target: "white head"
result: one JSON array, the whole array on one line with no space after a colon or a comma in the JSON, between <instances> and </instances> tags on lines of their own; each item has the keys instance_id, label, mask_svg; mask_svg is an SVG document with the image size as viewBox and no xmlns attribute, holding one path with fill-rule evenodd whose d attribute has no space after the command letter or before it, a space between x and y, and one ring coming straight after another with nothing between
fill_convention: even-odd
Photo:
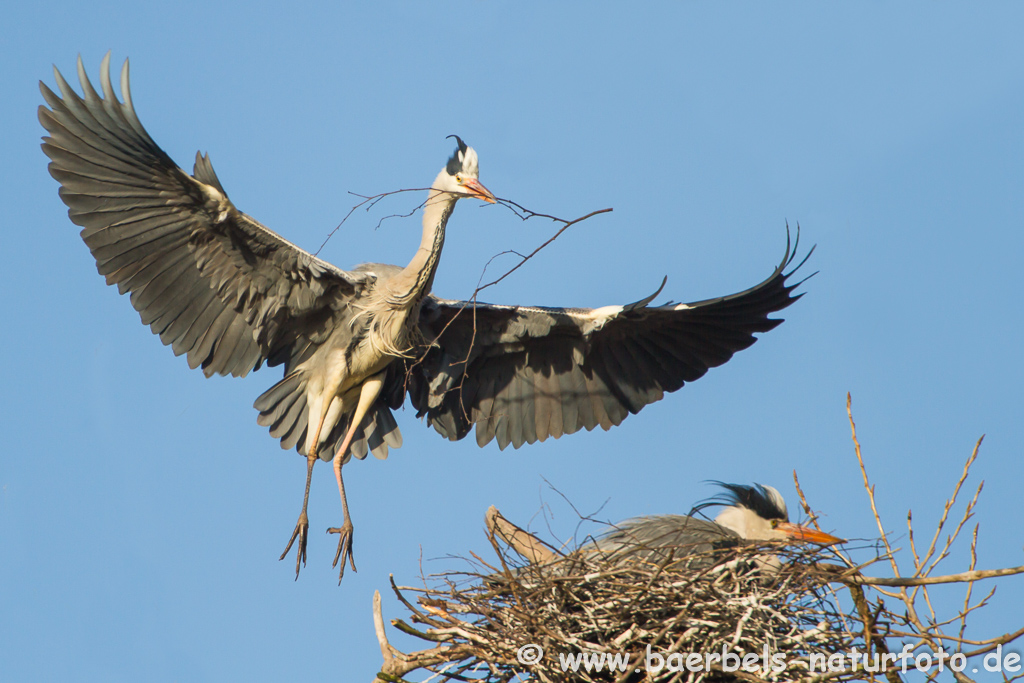
<instances>
[{"instance_id":1,"label":"white head","mask_svg":"<svg viewBox=\"0 0 1024 683\"><path fill-rule=\"evenodd\" d=\"M728 484L718 483L727 490L721 497L699 507L710 504L726 504L724 508L715 519L716 523L734 532L745 540L760 541L810 542L826 545L841 542L839 538L810 528L789 523L786 503L778 491L772 486Z\"/></svg>"},{"instance_id":2,"label":"white head","mask_svg":"<svg viewBox=\"0 0 1024 683\"><path fill-rule=\"evenodd\" d=\"M496 201L494 195L478 181L479 163L478 156L474 149L465 144L459 136L451 135L456 139L458 146L445 167L438 175L433 184L432 189L448 193L455 199L468 196L477 198L492 204Z\"/></svg>"}]
</instances>

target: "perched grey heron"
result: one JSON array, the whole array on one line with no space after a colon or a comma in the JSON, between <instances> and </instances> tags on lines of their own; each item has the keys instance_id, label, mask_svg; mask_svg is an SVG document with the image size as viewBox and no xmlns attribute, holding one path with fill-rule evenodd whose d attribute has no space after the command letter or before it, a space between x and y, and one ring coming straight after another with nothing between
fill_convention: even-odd
<instances>
[{"instance_id":1,"label":"perched grey heron","mask_svg":"<svg viewBox=\"0 0 1024 683\"><path fill-rule=\"evenodd\" d=\"M814 544L827 545L846 542L836 536L805 526L790 523L785 500L773 486L747 485L712 482L724 489L722 493L694 506L689 515L656 515L633 518L612 526L592 540L566 556L552 546L505 519L493 505L485 515L485 524L490 532L501 539L543 573L553 570L558 576L579 571L578 559L599 559L616 565L638 561L670 566L674 569L703 569L717 564L722 556L716 553L751 543ZM753 557L756 566L771 571L778 570L782 563L770 552ZM512 576L521 581L530 575L517 570L493 575L487 580L500 584ZM722 507L713 521L695 516L709 507Z\"/></svg>"},{"instance_id":2,"label":"perched grey heron","mask_svg":"<svg viewBox=\"0 0 1024 683\"><path fill-rule=\"evenodd\" d=\"M594 541L591 548L618 557L639 558L656 562L688 555L737 546L745 542L815 543L822 545L840 544L844 540L811 528L790 523L786 503L778 490L771 486L716 483L724 489L723 493L696 506L689 515L661 515L642 517L625 521ZM712 506L723 506L713 521L699 518L694 514Z\"/></svg>"},{"instance_id":3,"label":"perched grey heron","mask_svg":"<svg viewBox=\"0 0 1024 683\"><path fill-rule=\"evenodd\" d=\"M341 469L352 455L385 457L402 439L392 412L403 404L407 392L418 415L449 440L463 439L474 428L481 447L495 438L502 449L596 427L609 428L732 357L782 321L767 317L799 298L787 282L796 253L795 243L768 279L739 294L688 304L648 305L658 293L632 304L591 309L488 305L436 298L430 293L450 216L459 198L496 199L478 180L478 154L462 141L431 186L424 206L421 244L406 268L368 263L345 272L290 243L234 207L206 155L197 154L192 176L177 166L144 130L131 101L127 60L121 72L121 102L113 90L108 54L101 64L101 94L94 89L79 58L80 97L55 68L59 96L41 83L40 121L49 134L42 144L62 198L106 281L127 294L144 323L192 367L211 374L242 376L262 365L284 365L284 378L254 401L260 421L282 445L308 457L303 508L282 560L297 538L296 578L306 557L308 495L315 460L332 460L344 514L336 557L342 579L347 561L354 568L352 530Z\"/></svg>"}]
</instances>

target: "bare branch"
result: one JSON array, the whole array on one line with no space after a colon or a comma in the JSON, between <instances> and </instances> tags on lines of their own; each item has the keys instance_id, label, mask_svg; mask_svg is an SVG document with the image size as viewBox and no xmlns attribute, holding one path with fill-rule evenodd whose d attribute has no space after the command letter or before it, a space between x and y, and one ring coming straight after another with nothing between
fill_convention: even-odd
<instances>
[{"instance_id":1,"label":"bare branch","mask_svg":"<svg viewBox=\"0 0 1024 683\"><path fill-rule=\"evenodd\" d=\"M980 446L984 438L984 435L978 439L970 456L967 460L965 464L951 496L946 502L945 506L928 551L923 559L923 563L927 563L935 552L936 545L946 522L950 511L955 503L958 495L969 473L969 469L977 457ZM975 501L981 489L980 486L975 496ZM947 550L951 541L948 541L946 546ZM969 513L971 505L967 507Z\"/></svg>"},{"instance_id":2,"label":"bare branch","mask_svg":"<svg viewBox=\"0 0 1024 683\"><path fill-rule=\"evenodd\" d=\"M814 568L830 574L841 574L835 580L861 585L875 586L906 587L971 582L985 579L1016 575L1024 573L1024 566L1010 568L987 570L976 570L951 575L919 577L900 577L892 578L863 576L857 573L851 573L848 568L836 565L818 564Z\"/></svg>"},{"instance_id":3,"label":"bare branch","mask_svg":"<svg viewBox=\"0 0 1024 683\"><path fill-rule=\"evenodd\" d=\"M614 209L609 208L593 211L583 216L569 221L551 216L530 211L509 200L499 199L500 204L516 206L528 214L522 219L526 220L532 217L544 217L564 224L554 235L525 256L520 256L520 262L506 272L500 277L477 288L473 294L473 301L482 290L499 283L521 267L543 249L553 242L570 227L597 215L610 212Z\"/></svg>"},{"instance_id":4,"label":"bare branch","mask_svg":"<svg viewBox=\"0 0 1024 683\"><path fill-rule=\"evenodd\" d=\"M1024 626L1020 629L1012 633L1008 633L998 638L991 639L984 647L968 652L964 653L966 657L972 657L990 652L994 650L1000 645L1007 644L1023 636L1024 636Z\"/></svg>"},{"instance_id":5,"label":"bare branch","mask_svg":"<svg viewBox=\"0 0 1024 683\"><path fill-rule=\"evenodd\" d=\"M348 193L363 199L350 208L348 212L333 230L329 232L320 246L312 255L318 256L328 242L340 229L357 209L365 206L367 210L373 208L379 201L388 196L408 192L419 192L429 190L429 188L407 188L385 192L373 195L362 195L352 192ZM424 203L422 203L407 215L412 215L416 211L423 207ZM382 218L381 222L386 219Z\"/></svg>"},{"instance_id":6,"label":"bare branch","mask_svg":"<svg viewBox=\"0 0 1024 683\"><path fill-rule=\"evenodd\" d=\"M961 626L959 632L959 637L963 638L967 625L966 617L972 609L970 604L974 583L974 581L968 582L961 617ZM979 526L976 523L972 536L972 540L970 550L971 558L969 567L969 571L975 571L977 562L977 546ZM984 604L987 598L982 601Z\"/></svg>"},{"instance_id":7,"label":"bare branch","mask_svg":"<svg viewBox=\"0 0 1024 683\"><path fill-rule=\"evenodd\" d=\"M965 639L968 618L990 603L996 587L976 601L974 582L1024 574L1024 567L978 570L978 524L974 527L967 571L933 576L977 507L981 487L967 504L959 523L942 544L938 542L978 451L977 445L942 513L934 539L923 556L917 554L912 513L907 515L910 549L893 548L887 539L856 432L849 394L846 407L863 482L881 538L868 547L875 555L857 563L851 557L865 547L843 550L745 545L704 554L665 548L663 561L625 561L587 546L562 554L552 545L488 510L488 537L499 561L486 562L474 554L475 571L441 574L430 587L418 588L415 607L392 582L393 589L412 614L411 623L393 619L393 627L434 645L418 653L400 654L378 633L385 662L380 680L397 681L396 672L420 671L452 680L503 683L521 680L584 682L632 680L633 667L618 673L559 669L557 653L621 653L632 662L643 661L645 652L678 653L722 651L783 654L787 667L770 675L778 683L878 681L901 683L898 652L925 649L948 664L951 646L966 659L983 656L1024 636L1024 628L991 638ZM928 592L930 585L967 583L963 605L939 618ZM651 683L705 681L706 674L663 669L644 678ZM810 655L845 655L846 663L823 672L811 668ZM524 667L516 652L527 642L544 648L546 658ZM891 664L872 671L850 663L853 651ZM884 560L893 570L894 578L867 576L864 570ZM794 483L810 525L818 524L794 471ZM767 554L778 560L778 569L765 573L760 568ZM760 674L728 672L736 680L765 680ZM969 677L947 666L959 683L973 683ZM919 597L929 605L928 616L919 615ZM922 680L936 681L940 672L934 667ZM383 618L375 613L375 627L382 630ZM912 572L900 567L900 559L912 565Z\"/></svg>"},{"instance_id":8,"label":"bare branch","mask_svg":"<svg viewBox=\"0 0 1024 683\"><path fill-rule=\"evenodd\" d=\"M868 494L871 508L882 541L887 551L893 571L896 576L900 575L899 568L877 509L874 492L874 487L870 484L861 452L861 447L857 436L856 427L852 414L852 396L848 392L846 407L851 430L851 434L855 449L855 453L862 475L864 487Z\"/></svg>"}]
</instances>

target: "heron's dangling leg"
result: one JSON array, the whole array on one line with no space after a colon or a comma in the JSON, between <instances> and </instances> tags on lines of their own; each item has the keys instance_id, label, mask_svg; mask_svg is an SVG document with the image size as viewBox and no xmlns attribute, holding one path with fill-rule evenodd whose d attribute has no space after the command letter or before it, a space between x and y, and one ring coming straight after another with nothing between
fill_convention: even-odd
<instances>
[{"instance_id":1,"label":"heron's dangling leg","mask_svg":"<svg viewBox=\"0 0 1024 683\"><path fill-rule=\"evenodd\" d=\"M352 551L353 527L347 504L341 470L352 439L363 421L369 409L379 395L383 384L385 373L381 372L369 378L362 384L358 401L345 437L334 458L333 463L342 504L344 519L342 526L328 529L328 533L340 534L339 545L332 566L337 566L340 558L341 564L339 575L339 585L343 577L347 559L353 570L357 572Z\"/></svg>"},{"instance_id":2,"label":"heron's dangling leg","mask_svg":"<svg viewBox=\"0 0 1024 683\"><path fill-rule=\"evenodd\" d=\"M297 549L296 572L296 581L300 571L300 562L303 567L306 562L306 551L309 525L307 513L308 499L310 489L312 469L317 459L317 447L319 439L327 414L327 410L321 410L322 414L319 420L312 444L308 449L307 462L307 473L303 506L296 526L286 547L279 560L283 560L287 555L295 540L299 538L299 545Z\"/></svg>"},{"instance_id":3,"label":"heron's dangling leg","mask_svg":"<svg viewBox=\"0 0 1024 683\"><path fill-rule=\"evenodd\" d=\"M300 568L300 562L303 567L306 562L306 550L309 524L307 513L308 500L310 488L312 470L317 458L315 451L307 457L307 473L303 506L296 526L286 547L279 560L283 560L287 555L295 540L299 538L299 544L297 549L296 572L296 580L298 579Z\"/></svg>"}]
</instances>

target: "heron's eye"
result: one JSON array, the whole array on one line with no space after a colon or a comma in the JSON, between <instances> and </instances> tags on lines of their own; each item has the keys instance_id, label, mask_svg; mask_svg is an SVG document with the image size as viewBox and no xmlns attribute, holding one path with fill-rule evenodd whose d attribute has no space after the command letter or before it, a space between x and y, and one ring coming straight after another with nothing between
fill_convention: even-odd
<instances>
[{"instance_id":1,"label":"heron's eye","mask_svg":"<svg viewBox=\"0 0 1024 683\"><path fill-rule=\"evenodd\" d=\"M777 527L779 523L779 521L775 519L771 519L773 520L770 520L770 525L773 529Z\"/></svg>"},{"instance_id":2,"label":"heron's eye","mask_svg":"<svg viewBox=\"0 0 1024 683\"><path fill-rule=\"evenodd\" d=\"M463 180L461 174L456 174L455 179L458 184L462 184L463 182Z\"/></svg>"}]
</instances>

